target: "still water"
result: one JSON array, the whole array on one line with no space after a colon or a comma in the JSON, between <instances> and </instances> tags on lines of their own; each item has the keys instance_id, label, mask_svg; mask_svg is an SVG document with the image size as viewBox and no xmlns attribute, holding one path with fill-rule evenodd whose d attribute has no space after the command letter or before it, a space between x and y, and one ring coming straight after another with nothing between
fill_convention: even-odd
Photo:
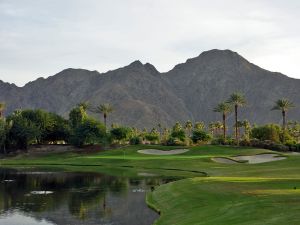
<instances>
[{"instance_id":1,"label":"still water","mask_svg":"<svg viewBox=\"0 0 300 225\"><path fill-rule=\"evenodd\" d=\"M43 170L31 169L16 170L10 169L0 169L0 225L96 225L151 225L159 216L146 206L145 199L146 192L150 190L152 186L168 182L174 178L145 177L148 175L135 178L120 177L107 175L98 173L84 173L48 171Z\"/></svg>"}]
</instances>

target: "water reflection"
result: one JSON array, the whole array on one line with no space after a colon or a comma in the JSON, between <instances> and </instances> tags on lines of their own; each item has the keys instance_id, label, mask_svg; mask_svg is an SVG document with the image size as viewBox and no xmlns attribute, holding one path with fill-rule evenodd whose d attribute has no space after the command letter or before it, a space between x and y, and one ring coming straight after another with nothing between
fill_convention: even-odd
<instances>
[{"instance_id":1,"label":"water reflection","mask_svg":"<svg viewBox=\"0 0 300 225\"><path fill-rule=\"evenodd\" d=\"M159 216L145 205L145 193L152 186L167 182L168 180L152 177L131 179L124 177L116 177L95 173L84 173L48 172L29 170L31 171L20 171L9 169L0 169L0 224L11 224L15 225L22 224L27 224L50 225L48 224L79 225L83 224L92 225L96 224L115 225L150 225Z\"/></svg>"}]
</instances>

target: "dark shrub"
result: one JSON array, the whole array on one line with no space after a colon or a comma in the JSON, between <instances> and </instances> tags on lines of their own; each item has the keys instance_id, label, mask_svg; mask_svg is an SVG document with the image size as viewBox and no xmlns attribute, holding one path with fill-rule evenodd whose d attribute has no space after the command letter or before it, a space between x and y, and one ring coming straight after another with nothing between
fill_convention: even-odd
<instances>
[{"instance_id":1,"label":"dark shrub","mask_svg":"<svg viewBox=\"0 0 300 225\"><path fill-rule=\"evenodd\" d=\"M192 139L194 143L206 143L211 140L211 135L210 135L206 132L203 130L194 130L192 134Z\"/></svg>"},{"instance_id":2,"label":"dark shrub","mask_svg":"<svg viewBox=\"0 0 300 225\"><path fill-rule=\"evenodd\" d=\"M140 137L134 137L130 138L130 144L133 145L137 145L142 143L142 141Z\"/></svg>"}]
</instances>

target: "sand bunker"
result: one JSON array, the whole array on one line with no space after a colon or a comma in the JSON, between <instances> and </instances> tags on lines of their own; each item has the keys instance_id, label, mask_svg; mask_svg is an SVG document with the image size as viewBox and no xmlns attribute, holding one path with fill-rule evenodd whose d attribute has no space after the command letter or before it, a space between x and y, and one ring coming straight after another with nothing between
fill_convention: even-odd
<instances>
[{"instance_id":1,"label":"sand bunker","mask_svg":"<svg viewBox=\"0 0 300 225\"><path fill-rule=\"evenodd\" d=\"M51 194L54 192L52 191L31 191L30 194L37 195L46 195Z\"/></svg>"},{"instance_id":2,"label":"sand bunker","mask_svg":"<svg viewBox=\"0 0 300 225\"><path fill-rule=\"evenodd\" d=\"M164 150L150 149L145 149L143 150L138 150L138 153L153 155L172 155L181 154L186 152L190 150L187 149L180 149L172 150L168 150L162 151Z\"/></svg>"},{"instance_id":3,"label":"sand bunker","mask_svg":"<svg viewBox=\"0 0 300 225\"><path fill-rule=\"evenodd\" d=\"M278 155L279 154L257 154L259 155L245 156L238 156L227 158L217 157L213 158L213 160L220 163L233 164L241 163L254 164L269 162L281 160L286 159L286 157Z\"/></svg>"},{"instance_id":4,"label":"sand bunker","mask_svg":"<svg viewBox=\"0 0 300 225\"><path fill-rule=\"evenodd\" d=\"M214 159L212 160L219 163L232 164L238 164L239 162L233 160L228 158L216 157L211 159Z\"/></svg>"}]
</instances>

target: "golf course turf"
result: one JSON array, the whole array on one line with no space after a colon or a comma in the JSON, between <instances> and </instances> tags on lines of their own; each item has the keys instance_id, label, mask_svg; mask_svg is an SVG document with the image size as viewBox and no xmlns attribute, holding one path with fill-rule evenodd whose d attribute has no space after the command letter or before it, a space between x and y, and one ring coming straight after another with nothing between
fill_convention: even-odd
<instances>
[{"instance_id":1,"label":"golf course turf","mask_svg":"<svg viewBox=\"0 0 300 225\"><path fill-rule=\"evenodd\" d=\"M191 147L187 152L176 155L155 155L141 154L136 151L143 149L156 149L161 150L182 149L182 147L152 146L131 146L89 154L72 152L54 153L39 155L21 155L0 160L1 166L13 167L26 165L31 166L59 167L68 170L104 172L112 174L122 174L128 176L134 176L141 172L147 172L162 175L177 175L183 179L156 187L154 191L147 194L147 204L160 213L160 217L154 224L161 225L192 225L203 224L207 225L262 224L300 224L300 155L288 155L263 149L227 147L223 146L203 146ZM239 155L253 155L265 153L274 153L287 156L285 160L256 164L239 163L233 164L224 164L213 161L212 157L233 157Z\"/></svg>"}]
</instances>

